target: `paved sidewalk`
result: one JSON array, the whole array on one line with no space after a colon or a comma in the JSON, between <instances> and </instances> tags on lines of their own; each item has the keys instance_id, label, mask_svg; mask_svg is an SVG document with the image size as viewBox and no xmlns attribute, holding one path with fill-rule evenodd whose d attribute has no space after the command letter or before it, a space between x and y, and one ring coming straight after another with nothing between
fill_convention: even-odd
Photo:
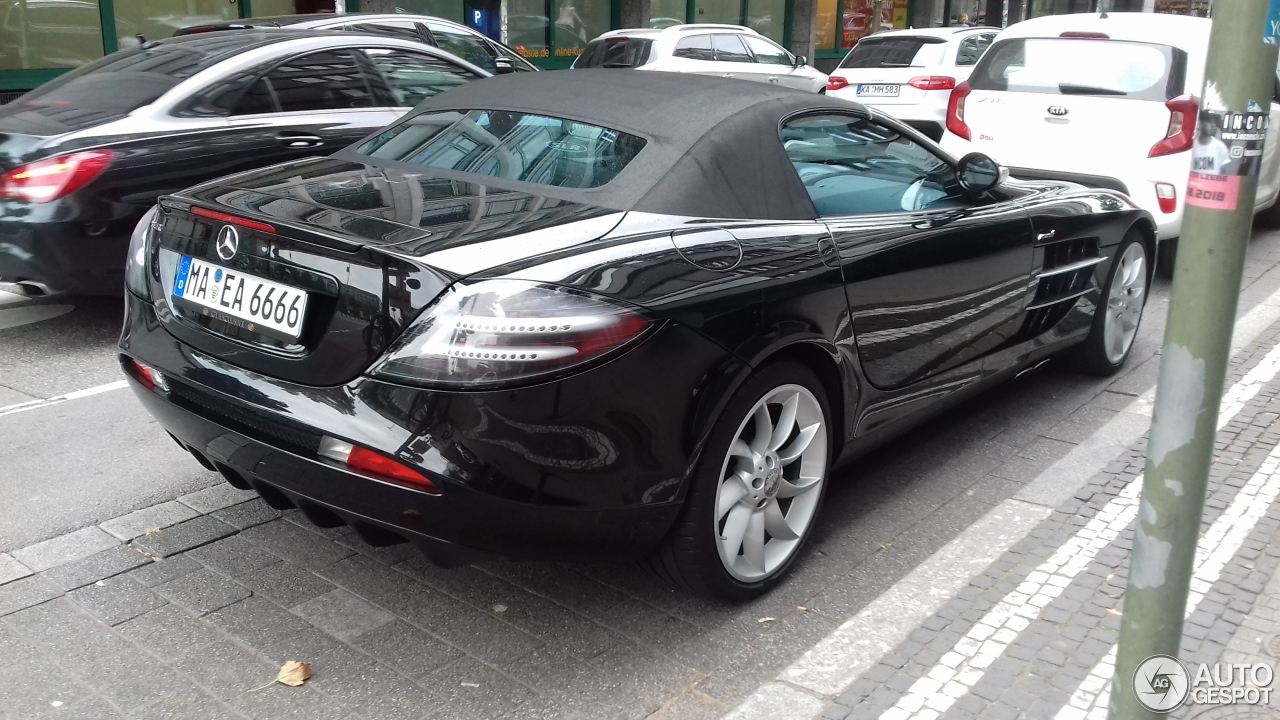
<instances>
[{"instance_id":1,"label":"paved sidewalk","mask_svg":"<svg viewBox=\"0 0 1280 720\"><path fill-rule=\"evenodd\" d=\"M798 673L785 672L734 714L739 717L924 719L1013 718L1068 720L1105 720L1109 694L1146 447L1145 435L987 566L898 643L883 647L864 672L843 679L834 691L814 692ZM1190 667L1221 662L1266 662L1273 668L1280 664L1280 575L1280 502L1280 334L1273 326L1254 347L1236 356L1228 379L1180 658ZM1190 703L1171 712L1170 717L1239 718L1280 718L1272 709L1246 705L1201 707Z\"/></svg>"}]
</instances>

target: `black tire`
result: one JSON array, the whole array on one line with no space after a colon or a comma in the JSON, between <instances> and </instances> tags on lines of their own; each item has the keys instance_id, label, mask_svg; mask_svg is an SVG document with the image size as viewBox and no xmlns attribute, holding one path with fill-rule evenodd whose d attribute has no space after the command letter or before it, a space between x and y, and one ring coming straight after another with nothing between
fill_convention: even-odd
<instances>
[{"instance_id":1,"label":"black tire","mask_svg":"<svg viewBox=\"0 0 1280 720\"><path fill-rule=\"evenodd\" d=\"M1109 359L1106 344L1106 315L1109 310L1108 302L1113 284L1116 280L1121 264L1120 260L1134 244L1141 250L1144 261L1142 269L1146 276L1143 287L1142 303L1144 307L1150 288L1149 251L1143 240L1141 232L1132 228L1116 248L1106 282L1101 290L1098 306L1093 319L1090 332L1082 344L1076 347L1068 357L1073 367L1084 373L1101 376L1113 375L1123 367L1136 340L1132 341L1118 360ZM1137 321L1140 325L1141 309Z\"/></svg>"},{"instance_id":2,"label":"black tire","mask_svg":"<svg viewBox=\"0 0 1280 720\"><path fill-rule=\"evenodd\" d=\"M809 367L795 361L782 361L761 367L738 390L727 405L714 428L694 472L684 506L664 541L645 561L649 568L666 582L692 592L734 602L743 602L762 595L780 582L800 554L819 515L828 483L832 449L831 414L823 384ZM788 558L765 577L755 582L745 582L732 576L721 559L717 545L715 509L718 489L729 448L752 409L777 388L786 385L801 385L816 398L821 409L826 439L822 484L814 490L820 494L811 519Z\"/></svg>"},{"instance_id":3,"label":"black tire","mask_svg":"<svg viewBox=\"0 0 1280 720\"><path fill-rule=\"evenodd\" d=\"M1155 271L1161 277L1167 279L1172 279L1174 274L1175 265L1178 242L1178 238L1173 238L1158 242L1157 257Z\"/></svg>"},{"instance_id":4,"label":"black tire","mask_svg":"<svg viewBox=\"0 0 1280 720\"><path fill-rule=\"evenodd\" d=\"M1277 198L1274 204L1269 208L1257 214L1255 218L1256 222L1266 228L1273 229L1280 228L1280 198Z\"/></svg>"}]
</instances>

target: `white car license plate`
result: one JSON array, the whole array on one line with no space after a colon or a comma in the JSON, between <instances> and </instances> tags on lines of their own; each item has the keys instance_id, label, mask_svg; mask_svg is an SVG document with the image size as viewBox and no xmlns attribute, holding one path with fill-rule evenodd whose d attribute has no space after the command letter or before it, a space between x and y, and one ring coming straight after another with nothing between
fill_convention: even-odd
<instances>
[{"instance_id":1,"label":"white car license plate","mask_svg":"<svg viewBox=\"0 0 1280 720\"><path fill-rule=\"evenodd\" d=\"M182 256L175 279L172 295L200 306L205 314L232 325L269 336L285 336L281 339L296 340L300 334L308 298L305 291L239 271L221 267L205 261L187 256Z\"/></svg>"},{"instance_id":2,"label":"white car license plate","mask_svg":"<svg viewBox=\"0 0 1280 720\"><path fill-rule=\"evenodd\" d=\"M859 84L857 90L856 95L861 96L884 96L895 97L900 94L900 84Z\"/></svg>"}]
</instances>

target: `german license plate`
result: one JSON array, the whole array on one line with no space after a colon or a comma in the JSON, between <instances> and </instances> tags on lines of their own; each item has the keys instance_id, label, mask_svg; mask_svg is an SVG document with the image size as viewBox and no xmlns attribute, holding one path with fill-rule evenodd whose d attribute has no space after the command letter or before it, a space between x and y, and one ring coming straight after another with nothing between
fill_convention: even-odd
<instances>
[{"instance_id":1,"label":"german license plate","mask_svg":"<svg viewBox=\"0 0 1280 720\"><path fill-rule=\"evenodd\" d=\"M300 335L308 298L307 293L303 290L187 256L182 256L175 279L172 296L200 306L202 313L232 325L269 336L295 341Z\"/></svg>"},{"instance_id":2,"label":"german license plate","mask_svg":"<svg viewBox=\"0 0 1280 720\"><path fill-rule=\"evenodd\" d=\"M900 94L900 84L858 84L856 95L861 96L890 96L895 97Z\"/></svg>"}]
</instances>

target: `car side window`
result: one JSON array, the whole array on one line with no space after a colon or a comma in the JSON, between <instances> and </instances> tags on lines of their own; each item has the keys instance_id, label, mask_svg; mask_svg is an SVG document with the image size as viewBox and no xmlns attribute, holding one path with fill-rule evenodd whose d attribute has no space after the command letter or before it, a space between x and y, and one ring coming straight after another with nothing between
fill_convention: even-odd
<instances>
[{"instance_id":1,"label":"car side window","mask_svg":"<svg viewBox=\"0 0 1280 720\"><path fill-rule=\"evenodd\" d=\"M273 98L280 112L294 112L373 107L370 89L353 56L347 50L331 50L314 53L297 58L277 67L247 89L237 104L235 114L247 114L251 112L271 112L277 108L259 109L265 106L265 99Z\"/></svg>"},{"instance_id":2,"label":"car side window","mask_svg":"<svg viewBox=\"0 0 1280 720\"><path fill-rule=\"evenodd\" d=\"M908 136L868 118L833 114L803 116L784 124L781 137L785 150L820 216L841 216L907 212L967 207L971 204L958 184L954 169L950 164Z\"/></svg>"},{"instance_id":3,"label":"car side window","mask_svg":"<svg viewBox=\"0 0 1280 720\"><path fill-rule=\"evenodd\" d=\"M995 38L995 34L985 33L968 36L960 42L956 60L956 66L971 66L976 64Z\"/></svg>"},{"instance_id":4,"label":"car side window","mask_svg":"<svg viewBox=\"0 0 1280 720\"><path fill-rule=\"evenodd\" d=\"M407 21L378 21L380 22L350 23L345 26L346 31L373 34L409 40L416 42L422 42L423 38L416 27L415 23Z\"/></svg>"},{"instance_id":5,"label":"car side window","mask_svg":"<svg viewBox=\"0 0 1280 720\"><path fill-rule=\"evenodd\" d=\"M794 62L791 55L785 50L771 42L760 37L748 36L741 36L757 62L763 64L793 66Z\"/></svg>"},{"instance_id":6,"label":"car side window","mask_svg":"<svg viewBox=\"0 0 1280 720\"><path fill-rule=\"evenodd\" d=\"M710 35L699 35L680 39L673 53L674 57L694 60L713 61L715 57Z\"/></svg>"},{"instance_id":7,"label":"car side window","mask_svg":"<svg viewBox=\"0 0 1280 720\"><path fill-rule=\"evenodd\" d=\"M425 100L447 90L480 77L447 60L427 54L387 48L370 48L363 50L384 82L392 105L400 107L413 107Z\"/></svg>"},{"instance_id":8,"label":"car side window","mask_svg":"<svg viewBox=\"0 0 1280 720\"><path fill-rule=\"evenodd\" d=\"M427 27L435 38L440 49L444 50L473 64L491 73L495 73L496 69L491 48L479 38L445 25L431 23L427 23Z\"/></svg>"},{"instance_id":9,"label":"car side window","mask_svg":"<svg viewBox=\"0 0 1280 720\"><path fill-rule=\"evenodd\" d=\"M258 79L246 88L236 102L232 115L246 115L277 112L278 108L276 100L267 78L263 77Z\"/></svg>"},{"instance_id":10,"label":"car side window","mask_svg":"<svg viewBox=\"0 0 1280 720\"><path fill-rule=\"evenodd\" d=\"M728 62L751 63L753 60L738 35L724 34L717 34L712 37L715 50L716 60L722 62Z\"/></svg>"}]
</instances>

